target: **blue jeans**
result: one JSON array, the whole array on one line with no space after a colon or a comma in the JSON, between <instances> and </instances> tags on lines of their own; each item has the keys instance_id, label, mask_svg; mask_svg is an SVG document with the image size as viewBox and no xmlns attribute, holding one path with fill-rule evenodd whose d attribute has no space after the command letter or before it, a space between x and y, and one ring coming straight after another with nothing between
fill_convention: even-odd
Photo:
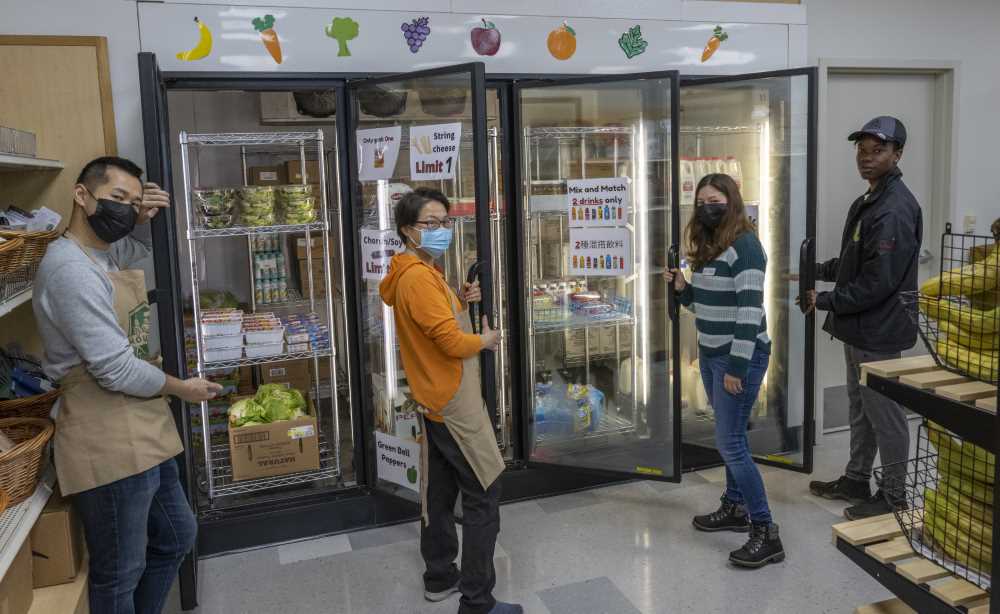
<instances>
[{"instance_id":1,"label":"blue jeans","mask_svg":"<svg viewBox=\"0 0 1000 614\"><path fill-rule=\"evenodd\" d=\"M750 452L747 431L750 415L769 363L769 353L755 351L747 373L742 381L743 391L740 395L732 395L724 389L724 379L729 363L728 355L700 357L700 370L709 401L715 412L716 444L725 464L727 481L726 498L735 503L745 505L752 522L761 523L770 523L772 519L762 478Z\"/></svg>"},{"instance_id":2,"label":"blue jeans","mask_svg":"<svg viewBox=\"0 0 1000 614\"><path fill-rule=\"evenodd\" d=\"M160 614L183 558L194 546L197 524L180 484L178 467L174 458L144 472L74 495L74 505L82 521L90 558L89 585L90 612L94 614Z\"/></svg>"}]
</instances>

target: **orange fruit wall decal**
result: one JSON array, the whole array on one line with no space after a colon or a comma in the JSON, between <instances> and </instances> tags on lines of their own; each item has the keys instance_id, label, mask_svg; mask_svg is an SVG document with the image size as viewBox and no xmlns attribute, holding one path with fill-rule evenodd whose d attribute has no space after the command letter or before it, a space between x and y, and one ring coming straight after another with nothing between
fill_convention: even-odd
<instances>
[{"instance_id":1,"label":"orange fruit wall decal","mask_svg":"<svg viewBox=\"0 0 1000 614\"><path fill-rule=\"evenodd\" d=\"M576 50L577 44L575 31L564 21L560 27L550 32L547 38L547 46L551 55L558 60L566 60L573 56Z\"/></svg>"}]
</instances>

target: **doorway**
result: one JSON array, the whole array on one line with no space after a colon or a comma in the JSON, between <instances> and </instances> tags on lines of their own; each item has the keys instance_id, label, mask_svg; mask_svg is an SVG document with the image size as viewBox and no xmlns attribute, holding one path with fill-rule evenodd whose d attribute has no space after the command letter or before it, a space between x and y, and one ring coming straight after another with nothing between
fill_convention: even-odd
<instances>
[{"instance_id":1,"label":"doorway","mask_svg":"<svg viewBox=\"0 0 1000 614\"><path fill-rule=\"evenodd\" d=\"M828 60L820 62L820 170L820 200L817 213L818 227L827 229L817 237L817 260L822 261L836 256L840 249L841 230L852 202L867 188L856 170L853 146L845 138L870 119L880 115L891 115L900 119L907 129L908 139L900 164L904 180L919 202L923 212L924 234L920 257L919 281L923 281L940 271L940 238L950 214L952 195L954 96L956 65L945 63L930 65L887 65L877 62ZM817 339L818 424L828 433L848 428L848 405L842 344L821 332ZM904 355L926 353L921 342Z\"/></svg>"}]
</instances>

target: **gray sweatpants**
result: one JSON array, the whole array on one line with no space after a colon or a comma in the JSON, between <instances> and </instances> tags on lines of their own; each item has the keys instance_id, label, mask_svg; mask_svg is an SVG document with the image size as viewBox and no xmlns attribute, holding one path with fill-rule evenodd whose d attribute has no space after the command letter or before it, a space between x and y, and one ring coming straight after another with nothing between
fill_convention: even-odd
<instances>
[{"instance_id":1,"label":"gray sweatpants","mask_svg":"<svg viewBox=\"0 0 1000 614\"><path fill-rule=\"evenodd\" d=\"M845 344L844 348L847 371L847 385L850 409L850 457L845 473L848 478L861 481L870 481L876 450L880 454L882 465L886 467L884 477L887 482L886 486L904 484L906 469L904 461L908 460L909 448L909 429L904 410L892 400L860 384L860 363L899 358L901 353L890 354L870 352Z\"/></svg>"}]
</instances>

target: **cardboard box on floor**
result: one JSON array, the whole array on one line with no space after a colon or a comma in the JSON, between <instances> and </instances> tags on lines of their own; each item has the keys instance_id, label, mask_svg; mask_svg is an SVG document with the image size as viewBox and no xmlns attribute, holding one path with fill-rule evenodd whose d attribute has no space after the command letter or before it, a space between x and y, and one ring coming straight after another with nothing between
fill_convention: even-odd
<instances>
[{"instance_id":1,"label":"cardboard box on floor","mask_svg":"<svg viewBox=\"0 0 1000 614\"><path fill-rule=\"evenodd\" d=\"M61 496L57 488L31 531L33 579L33 587L39 588L72 582L76 577L82 564L85 548L80 521L69 502Z\"/></svg>"},{"instance_id":2,"label":"cardboard box on floor","mask_svg":"<svg viewBox=\"0 0 1000 614\"><path fill-rule=\"evenodd\" d=\"M319 469L319 434L314 406L308 399L310 416L256 426L248 426L229 429L230 450L234 481L278 476Z\"/></svg>"},{"instance_id":3,"label":"cardboard box on floor","mask_svg":"<svg viewBox=\"0 0 1000 614\"><path fill-rule=\"evenodd\" d=\"M30 539L26 539L7 570L6 574L0 582L0 614L27 614L31 608L33 600L32 579L32 559Z\"/></svg>"}]
</instances>

